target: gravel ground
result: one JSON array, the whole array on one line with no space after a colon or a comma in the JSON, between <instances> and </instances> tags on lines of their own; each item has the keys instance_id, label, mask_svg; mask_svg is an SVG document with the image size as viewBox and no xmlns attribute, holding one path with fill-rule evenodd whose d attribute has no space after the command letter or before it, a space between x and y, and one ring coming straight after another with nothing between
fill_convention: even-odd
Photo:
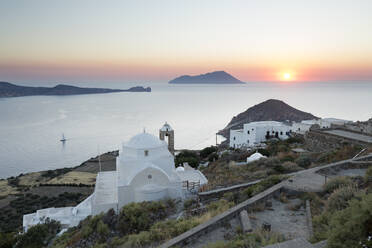
<instances>
[{"instance_id":1,"label":"gravel ground","mask_svg":"<svg viewBox=\"0 0 372 248\"><path fill-rule=\"evenodd\" d=\"M308 237L308 230L306 222L306 214L305 210L303 206L297 211L288 210L288 206L300 203L300 199L295 199L291 200L287 203L283 203L277 200L273 199L272 202L272 210L267 209L263 211L250 213L252 224L254 229L261 228L263 222L271 223L271 230L275 232L285 234L286 238L290 239L300 237Z\"/></svg>"}]
</instances>

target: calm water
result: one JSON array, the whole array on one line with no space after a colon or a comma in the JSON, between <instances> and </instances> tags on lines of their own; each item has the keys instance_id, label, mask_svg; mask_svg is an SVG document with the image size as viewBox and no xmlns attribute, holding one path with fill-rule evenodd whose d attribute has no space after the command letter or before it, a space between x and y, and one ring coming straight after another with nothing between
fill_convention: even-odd
<instances>
[{"instance_id":1,"label":"calm water","mask_svg":"<svg viewBox=\"0 0 372 248\"><path fill-rule=\"evenodd\" d=\"M118 149L121 143L146 128L146 131L158 135L158 130L166 120L175 130L175 138L176 148L196 149L215 143L215 133L229 122L231 118L249 107L271 98L280 99L298 109L309 112L320 117L331 117L355 120L365 120L372 117L372 83L330 83L284 84L252 83L245 85L171 85L159 83L150 85L154 91L150 93L122 93L70 96L38 96L0 99L0 179L27 172L74 166L99 153ZM77 84L79 86L94 87L127 88L134 85L113 83L97 84ZM64 145L59 141L63 132L68 140Z\"/></svg>"}]
</instances>

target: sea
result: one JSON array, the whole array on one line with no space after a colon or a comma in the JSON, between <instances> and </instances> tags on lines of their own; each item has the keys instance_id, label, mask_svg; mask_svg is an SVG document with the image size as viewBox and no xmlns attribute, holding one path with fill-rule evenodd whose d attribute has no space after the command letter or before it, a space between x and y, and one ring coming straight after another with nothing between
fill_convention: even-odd
<instances>
[{"instance_id":1,"label":"sea","mask_svg":"<svg viewBox=\"0 0 372 248\"><path fill-rule=\"evenodd\" d=\"M76 166L88 159L102 153L119 149L122 143L127 141L133 136L144 131L158 136L159 130L166 121L175 129L175 149L200 149L216 143L216 133L227 125L231 118L250 107L268 99L279 99L300 110L308 112L320 117L330 117L358 121L364 121L372 117L372 82L357 82L257 83L253 82L242 85L170 85L166 83L68 83L64 83L84 87L98 87L124 89L138 85L152 88L152 93L137 93L127 92L104 94L64 96L35 96L8 98L0 98L0 178L6 178L29 172ZM21 83L17 83L22 85L43 86L51 86L54 84ZM64 133L67 141L63 143L59 141ZM222 138L217 136L217 142L221 142Z\"/></svg>"}]
</instances>

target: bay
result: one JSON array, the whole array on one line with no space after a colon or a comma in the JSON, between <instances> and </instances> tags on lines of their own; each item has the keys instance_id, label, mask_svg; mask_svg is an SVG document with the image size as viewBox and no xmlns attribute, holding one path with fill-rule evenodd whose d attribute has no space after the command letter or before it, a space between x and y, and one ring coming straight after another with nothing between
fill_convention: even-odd
<instances>
[{"instance_id":1,"label":"bay","mask_svg":"<svg viewBox=\"0 0 372 248\"><path fill-rule=\"evenodd\" d=\"M158 136L158 131L166 120L175 129L175 149L198 149L215 144L215 134L229 122L232 117L252 106L268 99L279 99L296 108L313 114L320 117L331 117L352 120L366 120L372 117L372 82L327 82L299 83L248 83L244 85L171 85L164 83L96 83L70 83L77 86L115 88L124 89L137 85L152 87L152 93L131 93L127 92L106 94L63 96L39 96L8 98L0 98L0 179L28 172L75 166L100 153L119 149L121 143L144 130ZM59 141L63 132L68 141L63 144ZM28 83L22 85L33 85Z\"/></svg>"}]
</instances>

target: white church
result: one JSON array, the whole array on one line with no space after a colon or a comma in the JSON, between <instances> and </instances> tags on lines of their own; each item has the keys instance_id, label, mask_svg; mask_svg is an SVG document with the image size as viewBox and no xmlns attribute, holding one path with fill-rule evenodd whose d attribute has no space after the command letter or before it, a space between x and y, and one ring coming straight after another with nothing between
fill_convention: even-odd
<instances>
[{"instance_id":1,"label":"white church","mask_svg":"<svg viewBox=\"0 0 372 248\"><path fill-rule=\"evenodd\" d=\"M174 131L167 122L159 131L159 138L151 134L144 132L134 136L128 142L123 143L116 161L116 171L112 171L98 172L95 187L93 194L75 207L51 208L43 209L36 211L36 213L28 214L23 216L23 228L25 232L32 226L43 222L47 218L59 221L65 229L66 228L78 225L80 221L90 215L96 215L107 211L112 208L117 212L125 205L132 202L152 201L167 198L175 198L184 199L188 191L182 185L192 183L202 185L206 184L208 181L204 175L199 171L187 166L176 168L174 162ZM168 143L163 139L168 138Z\"/></svg>"}]
</instances>

